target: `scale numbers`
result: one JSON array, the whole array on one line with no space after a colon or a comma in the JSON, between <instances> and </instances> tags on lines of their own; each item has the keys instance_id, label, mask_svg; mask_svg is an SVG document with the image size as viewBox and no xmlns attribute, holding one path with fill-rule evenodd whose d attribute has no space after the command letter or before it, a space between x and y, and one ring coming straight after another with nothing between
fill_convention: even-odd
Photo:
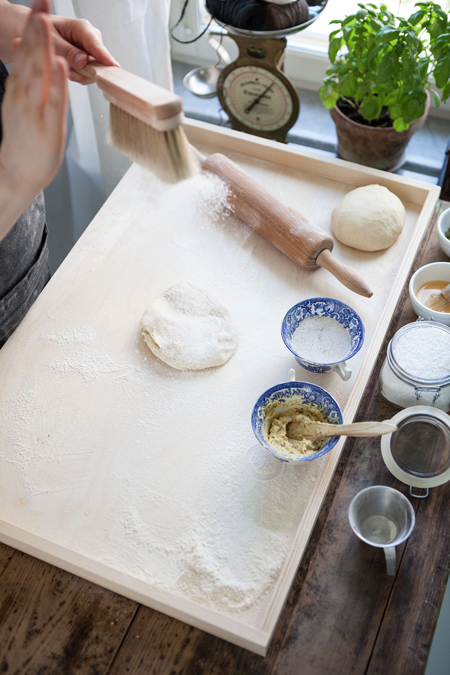
<instances>
[{"instance_id":1,"label":"scale numbers","mask_svg":"<svg viewBox=\"0 0 450 675\"><path fill-rule=\"evenodd\" d=\"M288 123L292 116L294 107L291 94L283 82L272 72L263 68L255 66L242 66L234 69L226 76L223 82L223 95L225 103L225 107L237 120L251 129L263 131L273 131L281 128Z\"/></svg>"}]
</instances>

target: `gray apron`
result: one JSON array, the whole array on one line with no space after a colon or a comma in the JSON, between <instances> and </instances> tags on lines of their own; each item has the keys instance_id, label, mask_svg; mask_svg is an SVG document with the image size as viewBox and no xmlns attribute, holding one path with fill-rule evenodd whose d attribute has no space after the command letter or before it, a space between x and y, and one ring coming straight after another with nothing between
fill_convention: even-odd
<instances>
[{"instance_id":1,"label":"gray apron","mask_svg":"<svg viewBox=\"0 0 450 675\"><path fill-rule=\"evenodd\" d=\"M5 343L24 317L35 300L50 278L48 263L47 227L45 221L45 206L42 192L29 206L6 236L0 243L0 347ZM0 105L3 98L5 82L7 75L6 69L0 60ZM1 118L0 120L0 144L2 136Z\"/></svg>"}]
</instances>

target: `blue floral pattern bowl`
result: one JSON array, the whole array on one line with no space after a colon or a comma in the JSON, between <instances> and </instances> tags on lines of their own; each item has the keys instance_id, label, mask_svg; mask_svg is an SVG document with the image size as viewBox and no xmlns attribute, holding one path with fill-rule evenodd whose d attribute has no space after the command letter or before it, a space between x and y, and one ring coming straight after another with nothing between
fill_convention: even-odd
<instances>
[{"instance_id":1,"label":"blue floral pattern bowl","mask_svg":"<svg viewBox=\"0 0 450 675\"><path fill-rule=\"evenodd\" d=\"M323 373L335 369L344 380L350 378L351 372L346 366L345 361L355 355L363 345L365 332L363 323L356 311L346 304L336 299L324 297L317 297L308 299L298 303L288 310L282 322L281 335L286 346L293 354L298 363L307 370L318 373ZM333 318L337 321L347 330L350 341L350 349L341 362L322 363L316 363L305 359L302 355L297 353L292 344L292 338L295 331L301 321L312 316L320 316Z\"/></svg>"},{"instance_id":2,"label":"blue floral pattern bowl","mask_svg":"<svg viewBox=\"0 0 450 675\"><path fill-rule=\"evenodd\" d=\"M258 441L278 459L284 462L297 463L314 459L322 456L329 452L336 444L339 438L338 436L329 437L319 451L311 455L293 457L282 454L271 446L268 440L268 436L272 419L290 408L307 404L315 406L321 410L324 420L329 423L342 424L343 420L341 410L335 399L324 389L317 385L300 381L292 381L278 384L267 390L260 396L253 409L252 416L252 427Z\"/></svg>"}]
</instances>

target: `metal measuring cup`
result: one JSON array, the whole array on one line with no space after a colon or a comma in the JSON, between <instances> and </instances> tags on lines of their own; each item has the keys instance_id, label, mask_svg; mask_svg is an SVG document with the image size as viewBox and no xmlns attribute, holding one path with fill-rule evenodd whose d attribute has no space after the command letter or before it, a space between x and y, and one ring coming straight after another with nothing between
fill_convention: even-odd
<instances>
[{"instance_id":1,"label":"metal measuring cup","mask_svg":"<svg viewBox=\"0 0 450 675\"><path fill-rule=\"evenodd\" d=\"M403 542L410 536L415 524L415 512L408 499L401 492L386 486L374 486L361 490L353 499L349 508L349 522L356 535L363 541L375 547L384 549L387 571L387 575L394 575L396 567L396 556L395 547Z\"/></svg>"}]
</instances>

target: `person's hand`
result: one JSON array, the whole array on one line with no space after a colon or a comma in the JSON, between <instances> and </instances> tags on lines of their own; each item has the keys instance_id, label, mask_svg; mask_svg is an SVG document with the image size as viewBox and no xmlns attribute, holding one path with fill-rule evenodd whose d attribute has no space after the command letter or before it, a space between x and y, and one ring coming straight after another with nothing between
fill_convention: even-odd
<instances>
[{"instance_id":1,"label":"person's hand","mask_svg":"<svg viewBox=\"0 0 450 675\"><path fill-rule=\"evenodd\" d=\"M119 66L118 62L114 59L104 45L102 39L101 32L88 21L83 19L74 19L52 15L50 19L56 53L66 59L69 67L69 79L82 84L91 84L93 80L78 73L75 69L82 69L86 64L91 56L104 65Z\"/></svg>"},{"instance_id":2,"label":"person's hand","mask_svg":"<svg viewBox=\"0 0 450 675\"><path fill-rule=\"evenodd\" d=\"M6 83L6 90L2 108L3 140L0 149L0 181L11 190L12 199L26 201L24 209L32 200L54 177L60 165L65 147L67 100L67 64L63 58L54 54L51 23L49 17L49 0L34 0L22 37L14 42L15 55L13 69Z\"/></svg>"}]
</instances>

